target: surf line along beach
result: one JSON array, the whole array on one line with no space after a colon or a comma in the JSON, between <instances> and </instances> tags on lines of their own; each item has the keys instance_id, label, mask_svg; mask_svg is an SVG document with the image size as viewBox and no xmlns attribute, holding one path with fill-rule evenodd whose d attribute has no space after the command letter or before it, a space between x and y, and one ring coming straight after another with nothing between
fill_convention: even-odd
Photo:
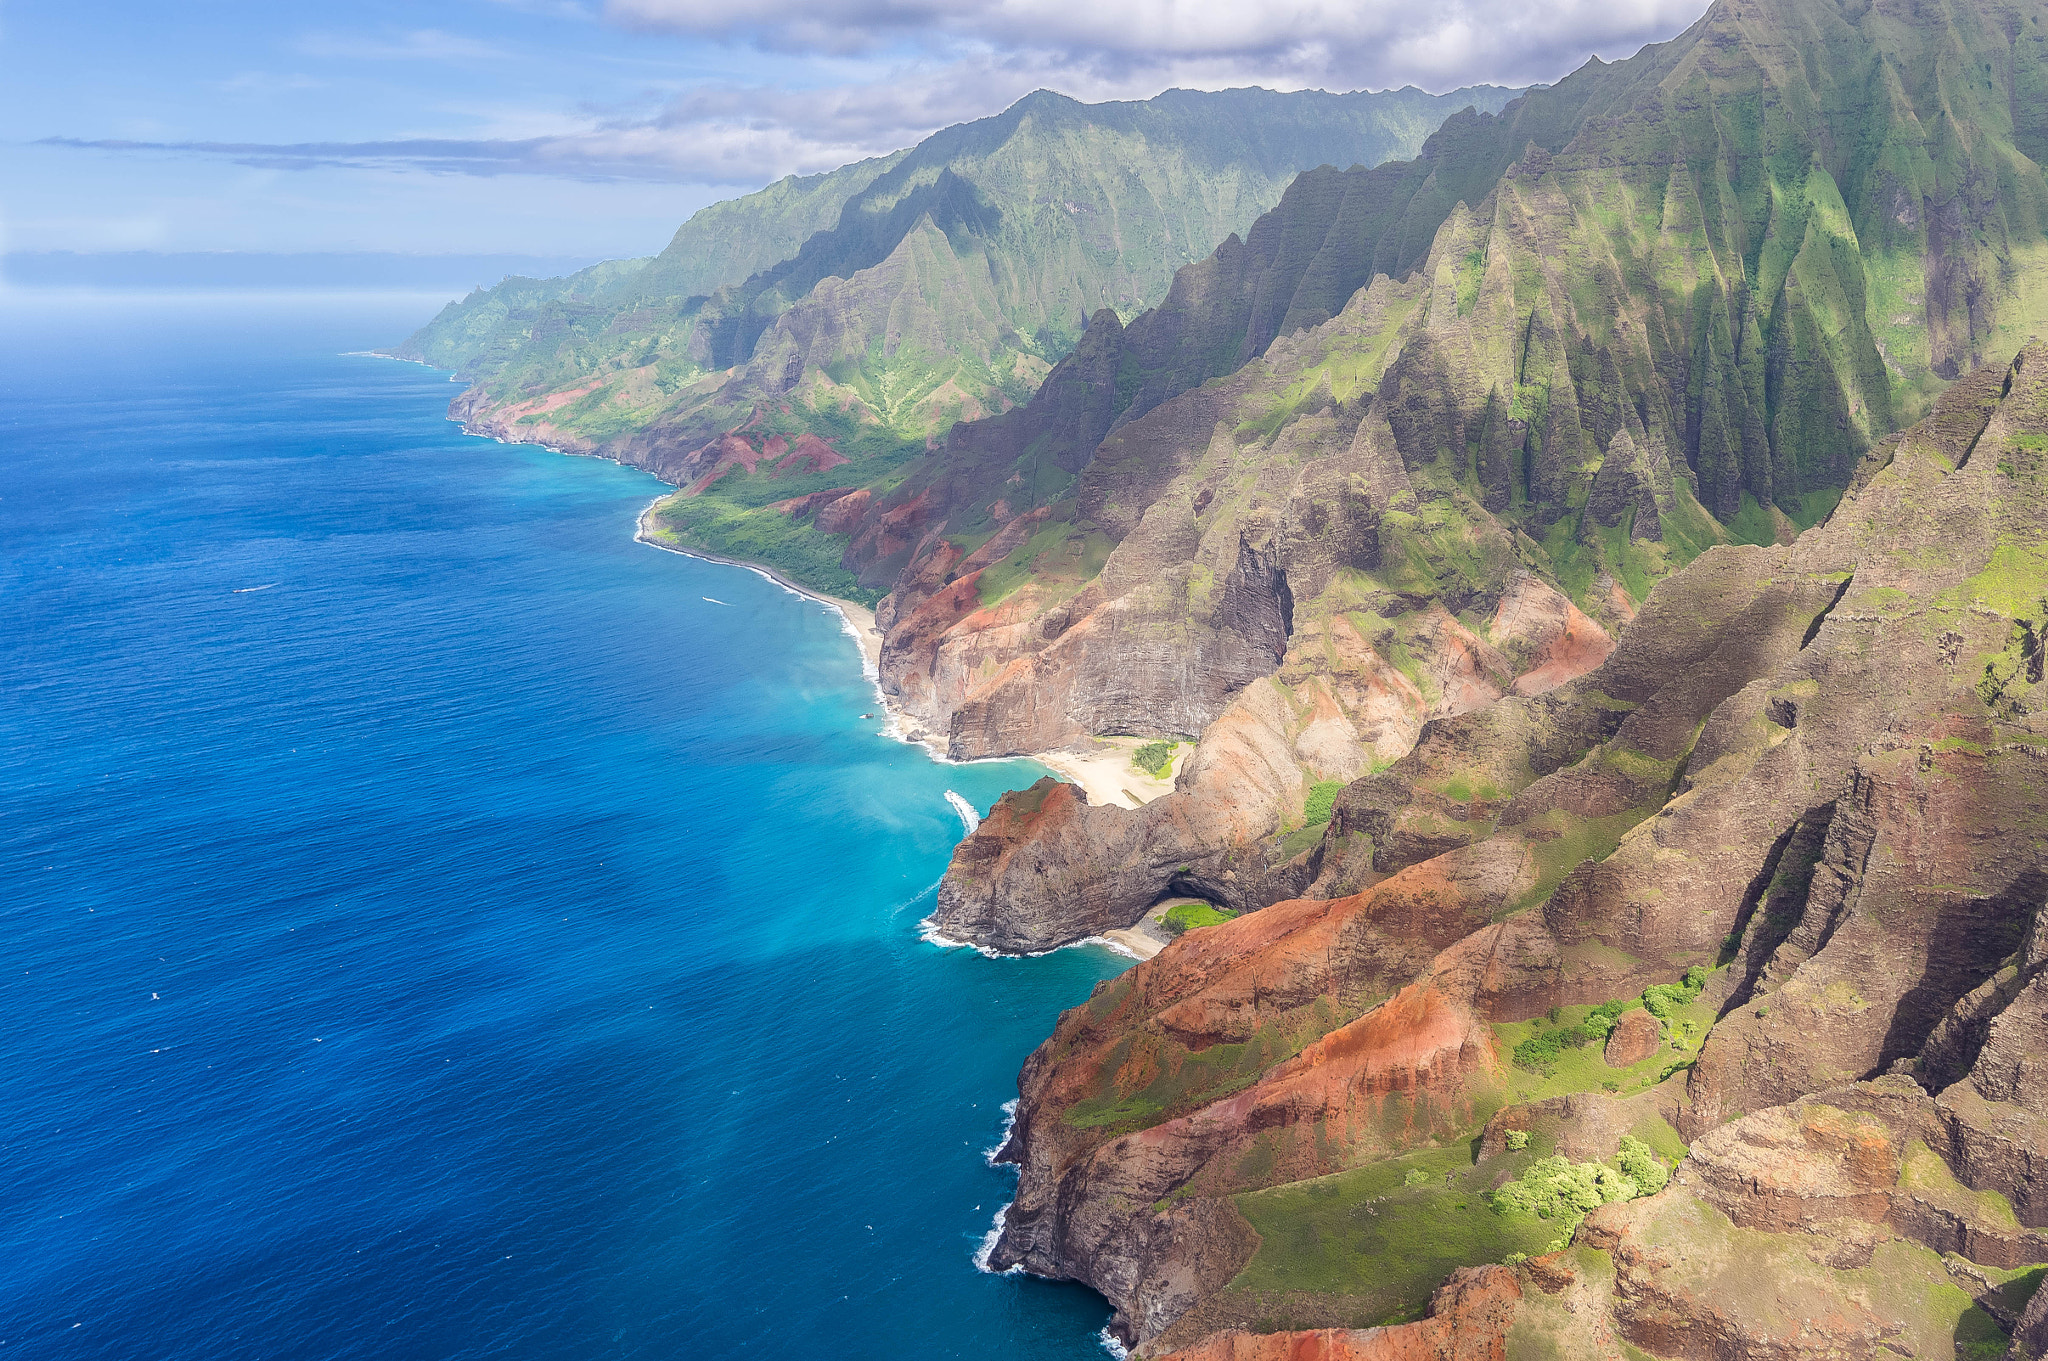
<instances>
[{"instance_id":1,"label":"surf line along beach","mask_svg":"<svg viewBox=\"0 0 2048 1361\"><path fill-rule=\"evenodd\" d=\"M864 671L888 720L888 735L924 747L936 760L953 765L944 735L930 733L916 719L902 710L880 686L880 662L883 640L874 612L863 605L801 586L771 568L681 544L658 524L657 509L672 492L651 500L638 517L635 539L643 544L702 560L747 569L799 596L821 603L839 612L845 629L860 649ZM1190 748L1181 748L1168 768L1156 777L1138 768L1130 757L1139 740L1099 739L1095 751L1068 750L1023 754L1021 758L1035 762L1082 789L1092 805L1140 806L1173 791L1178 769Z\"/></svg>"}]
</instances>

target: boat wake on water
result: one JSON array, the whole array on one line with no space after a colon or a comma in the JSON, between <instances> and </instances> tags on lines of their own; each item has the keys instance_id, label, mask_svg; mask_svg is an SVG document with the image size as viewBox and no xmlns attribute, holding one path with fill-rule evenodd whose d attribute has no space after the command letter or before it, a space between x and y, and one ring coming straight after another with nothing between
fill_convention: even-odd
<instances>
[{"instance_id":1,"label":"boat wake on water","mask_svg":"<svg viewBox=\"0 0 2048 1361\"><path fill-rule=\"evenodd\" d=\"M981 818L971 803L956 791L948 789L944 795L964 824L966 834L970 835L978 828Z\"/></svg>"}]
</instances>

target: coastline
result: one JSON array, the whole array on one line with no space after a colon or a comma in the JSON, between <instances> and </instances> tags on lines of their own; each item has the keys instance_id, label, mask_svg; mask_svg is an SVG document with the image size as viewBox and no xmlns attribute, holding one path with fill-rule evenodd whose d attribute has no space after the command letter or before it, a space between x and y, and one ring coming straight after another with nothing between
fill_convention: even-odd
<instances>
[{"instance_id":1,"label":"coastline","mask_svg":"<svg viewBox=\"0 0 2048 1361\"><path fill-rule=\"evenodd\" d=\"M641 510L636 522L635 540L652 547L705 561L738 567L754 572L792 593L831 607L840 614L847 631L854 639L862 656L864 673L872 680L879 681L879 662L883 640L873 611L855 602L836 597L799 585L770 567L664 541L650 528L655 509L673 493L669 492L657 497ZM890 706L892 720L900 718Z\"/></svg>"},{"instance_id":2,"label":"coastline","mask_svg":"<svg viewBox=\"0 0 2048 1361\"><path fill-rule=\"evenodd\" d=\"M828 606L840 613L843 628L860 650L864 672L887 719L889 736L924 748L932 758L944 764L964 764L949 756L944 739L928 732L920 722L902 709L881 687L879 666L883 640L872 609L801 585L770 567L667 541L652 527L656 509L672 492L650 500L637 519L635 541L684 556L750 570L794 594ZM1098 739L1095 751L1068 749L998 759L1028 759L1082 789L1090 805L1138 808L1174 790L1174 779L1193 746L1182 747L1162 777L1153 777L1132 764L1131 755L1140 739Z\"/></svg>"},{"instance_id":3,"label":"coastline","mask_svg":"<svg viewBox=\"0 0 2048 1361\"><path fill-rule=\"evenodd\" d=\"M855 643L885 722L885 735L922 748L939 764L967 764L950 757L944 736L928 732L923 722L901 708L880 685L880 658L884 640L873 609L799 584L766 565L681 545L658 536L653 524L656 508L673 493L673 489L653 498L636 517L635 541L663 551L748 570L799 596L827 606L839 613L843 629ZM1028 760L1081 789L1091 805L1134 809L1174 791L1176 775L1194 748L1192 744L1183 745L1162 777L1153 777L1135 766L1129 756L1142 739L1097 738L1093 750L1065 749L1000 758ZM496 442L530 444L564 456L610 458L602 454L566 448L540 440L512 440L461 417L451 417L469 434ZM387 354L374 357L399 359Z\"/></svg>"},{"instance_id":4,"label":"coastline","mask_svg":"<svg viewBox=\"0 0 2048 1361\"><path fill-rule=\"evenodd\" d=\"M769 566L678 544L661 537L655 526L655 509L677 491L673 486L645 504L635 519L634 541L660 550L753 572L792 594L824 605L839 614L842 629L854 642L884 722L883 735L921 748L938 765L976 764L951 758L944 737L927 732L924 723L904 711L881 686L880 661L884 640L873 609L799 584ZM1133 764L1132 754L1143 738L1095 738L1093 750L1067 749L988 759L1026 760L1080 789L1090 805L1136 809L1174 790L1179 772L1194 750L1194 743L1181 743L1162 776L1153 777ZM1094 945L1138 962L1151 958L1167 943L1141 922L1128 929L1090 937L1059 948ZM601 453L564 447L537 439L513 439L451 414L466 434L504 444L529 444L560 455L622 462ZM926 919L920 923L920 938L942 948L970 948L994 958L1007 955L940 936ZM434 366L371 351L367 356ZM962 840L975 830L969 825Z\"/></svg>"}]
</instances>

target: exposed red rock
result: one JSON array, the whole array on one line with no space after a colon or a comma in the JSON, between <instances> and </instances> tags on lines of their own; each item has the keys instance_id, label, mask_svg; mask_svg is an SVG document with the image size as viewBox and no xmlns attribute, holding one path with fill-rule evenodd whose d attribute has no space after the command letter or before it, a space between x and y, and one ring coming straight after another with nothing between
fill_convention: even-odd
<instances>
[{"instance_id":1,"label":"exposed red rock","mask_svg":"<svg viewBox=\"0 0 2048 1361\"><path fill-rule=\"evenodd\" d=\"M763 459L774 459L773 474L779 476L825 471L848 462L832 445L807 430L799 434L793 451L783 455L788 446L782 435L775 436L763 450Z\"/></svg>"},{"instance_id":2,"label":"exposed red rock","mask_svg":"<svg viewBox=\"0 0 2048 1361\"><path fill-rule=\"evenodd\" d=\"M835 502L849 496L854 489L848 488L832 488L772 503L767 508L799 521L809 517Z\"/></svg>"},{"instance_id":3,"label":"exposed red rock","mask_svg":"<svg viewBox=\"0 0 2048 1361\"><path fill-rule=\"evenodd\" d=\"M859 488L821 508L813 523L815 528L827 534L850 534L859 526L872 500L872 492L866 488Z\"/></svg>"},{"instance_id":4,"label":"exposed red rock","mask_svg":"<svg viewBox=\"0 0 2048 1361\"><path fill-rule=\"evenodd\" d=\"M1495 1265L1459 1271L1433 1296L1429 1318L1414 1323L1361 1330L1330 1329L1263 1334L1235 1331L1218 1334L1193 1347L1165 1354L1164 1361L1505 1361L1506 1336L1523 1293L1514 1272Z\"/></svg>"},{"instance_id":5,"label":"exposed red rock","mask_svg":"<svg viewBox=\"0 0 2048 1361\"><path fill-rule=\"evenodd\" d=\"M1645 1010L1628 1010L1619 1017L1604 1046L1603 1057L1609 1067L1625 1068L1643 1060L1655 1052L1662 1040L1661 1029L1656 1019Z\"/></svg>"}]
</instances>

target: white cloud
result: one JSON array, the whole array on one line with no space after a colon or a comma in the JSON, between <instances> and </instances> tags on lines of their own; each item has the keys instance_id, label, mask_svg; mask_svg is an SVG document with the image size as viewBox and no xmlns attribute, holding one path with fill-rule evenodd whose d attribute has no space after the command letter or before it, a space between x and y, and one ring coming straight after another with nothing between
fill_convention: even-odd
<instances>
[{"instance_id":1,"label":"white cloud","mask_svg":"<svg viewBox=\"0 0 2048 1361\"><path fill-rule=\"evenodd\" d=\"M1412 83L1440 91L1471 83L1555 81L1593 53L1615 59L1682 31L1706 0L1463 0L1433 7L1384 1L1276 0L1265 6L1167 0L1100 0L1086 7L1047 0L968 0L960 7L905 0L610 0L613 20L824 47L892 39L888 52L809 56L783 64L799 84L699 83L665 96L643 88L608 108L556 109L505 99L438 106L466 129L463 135L410 135L371 141L278 143L177 141L137 130L126 141L53 139L48 144L123 153L181 153L272 170L353 169L481 176L536 175L593 181L643 181L752 188L786 174L813 173L908 146L944 126L995 114L1033 89L1050 88L1085 101L1147 98L1166 88L1387 88ZM431 29L372 40L319 36L329 55L384 50L408 57L479 57L497 50ZM921 21L926 31L914 39L901 31Z\"/></svg>"},{"instance_id":2,"label":"white cloud","mask_svg":"<svg viewBox=\"0 0 2048 1361\"><path fill-rule=\"evenodd\" d=\"M1675 34L1704 10L1704 0L1455 0L1427 5L1408 0L1125 0L991 0L607 0L607 17L631 27L746 40L781 50L843 52L938 38L1104 70L1149 70L1188 60L1216 62L1266 75L1357 88L1415 83L1436 89L1486 81L1517 84L1554 79L1595 53L1614 58Z\"/></svg>"}]
</instances>

